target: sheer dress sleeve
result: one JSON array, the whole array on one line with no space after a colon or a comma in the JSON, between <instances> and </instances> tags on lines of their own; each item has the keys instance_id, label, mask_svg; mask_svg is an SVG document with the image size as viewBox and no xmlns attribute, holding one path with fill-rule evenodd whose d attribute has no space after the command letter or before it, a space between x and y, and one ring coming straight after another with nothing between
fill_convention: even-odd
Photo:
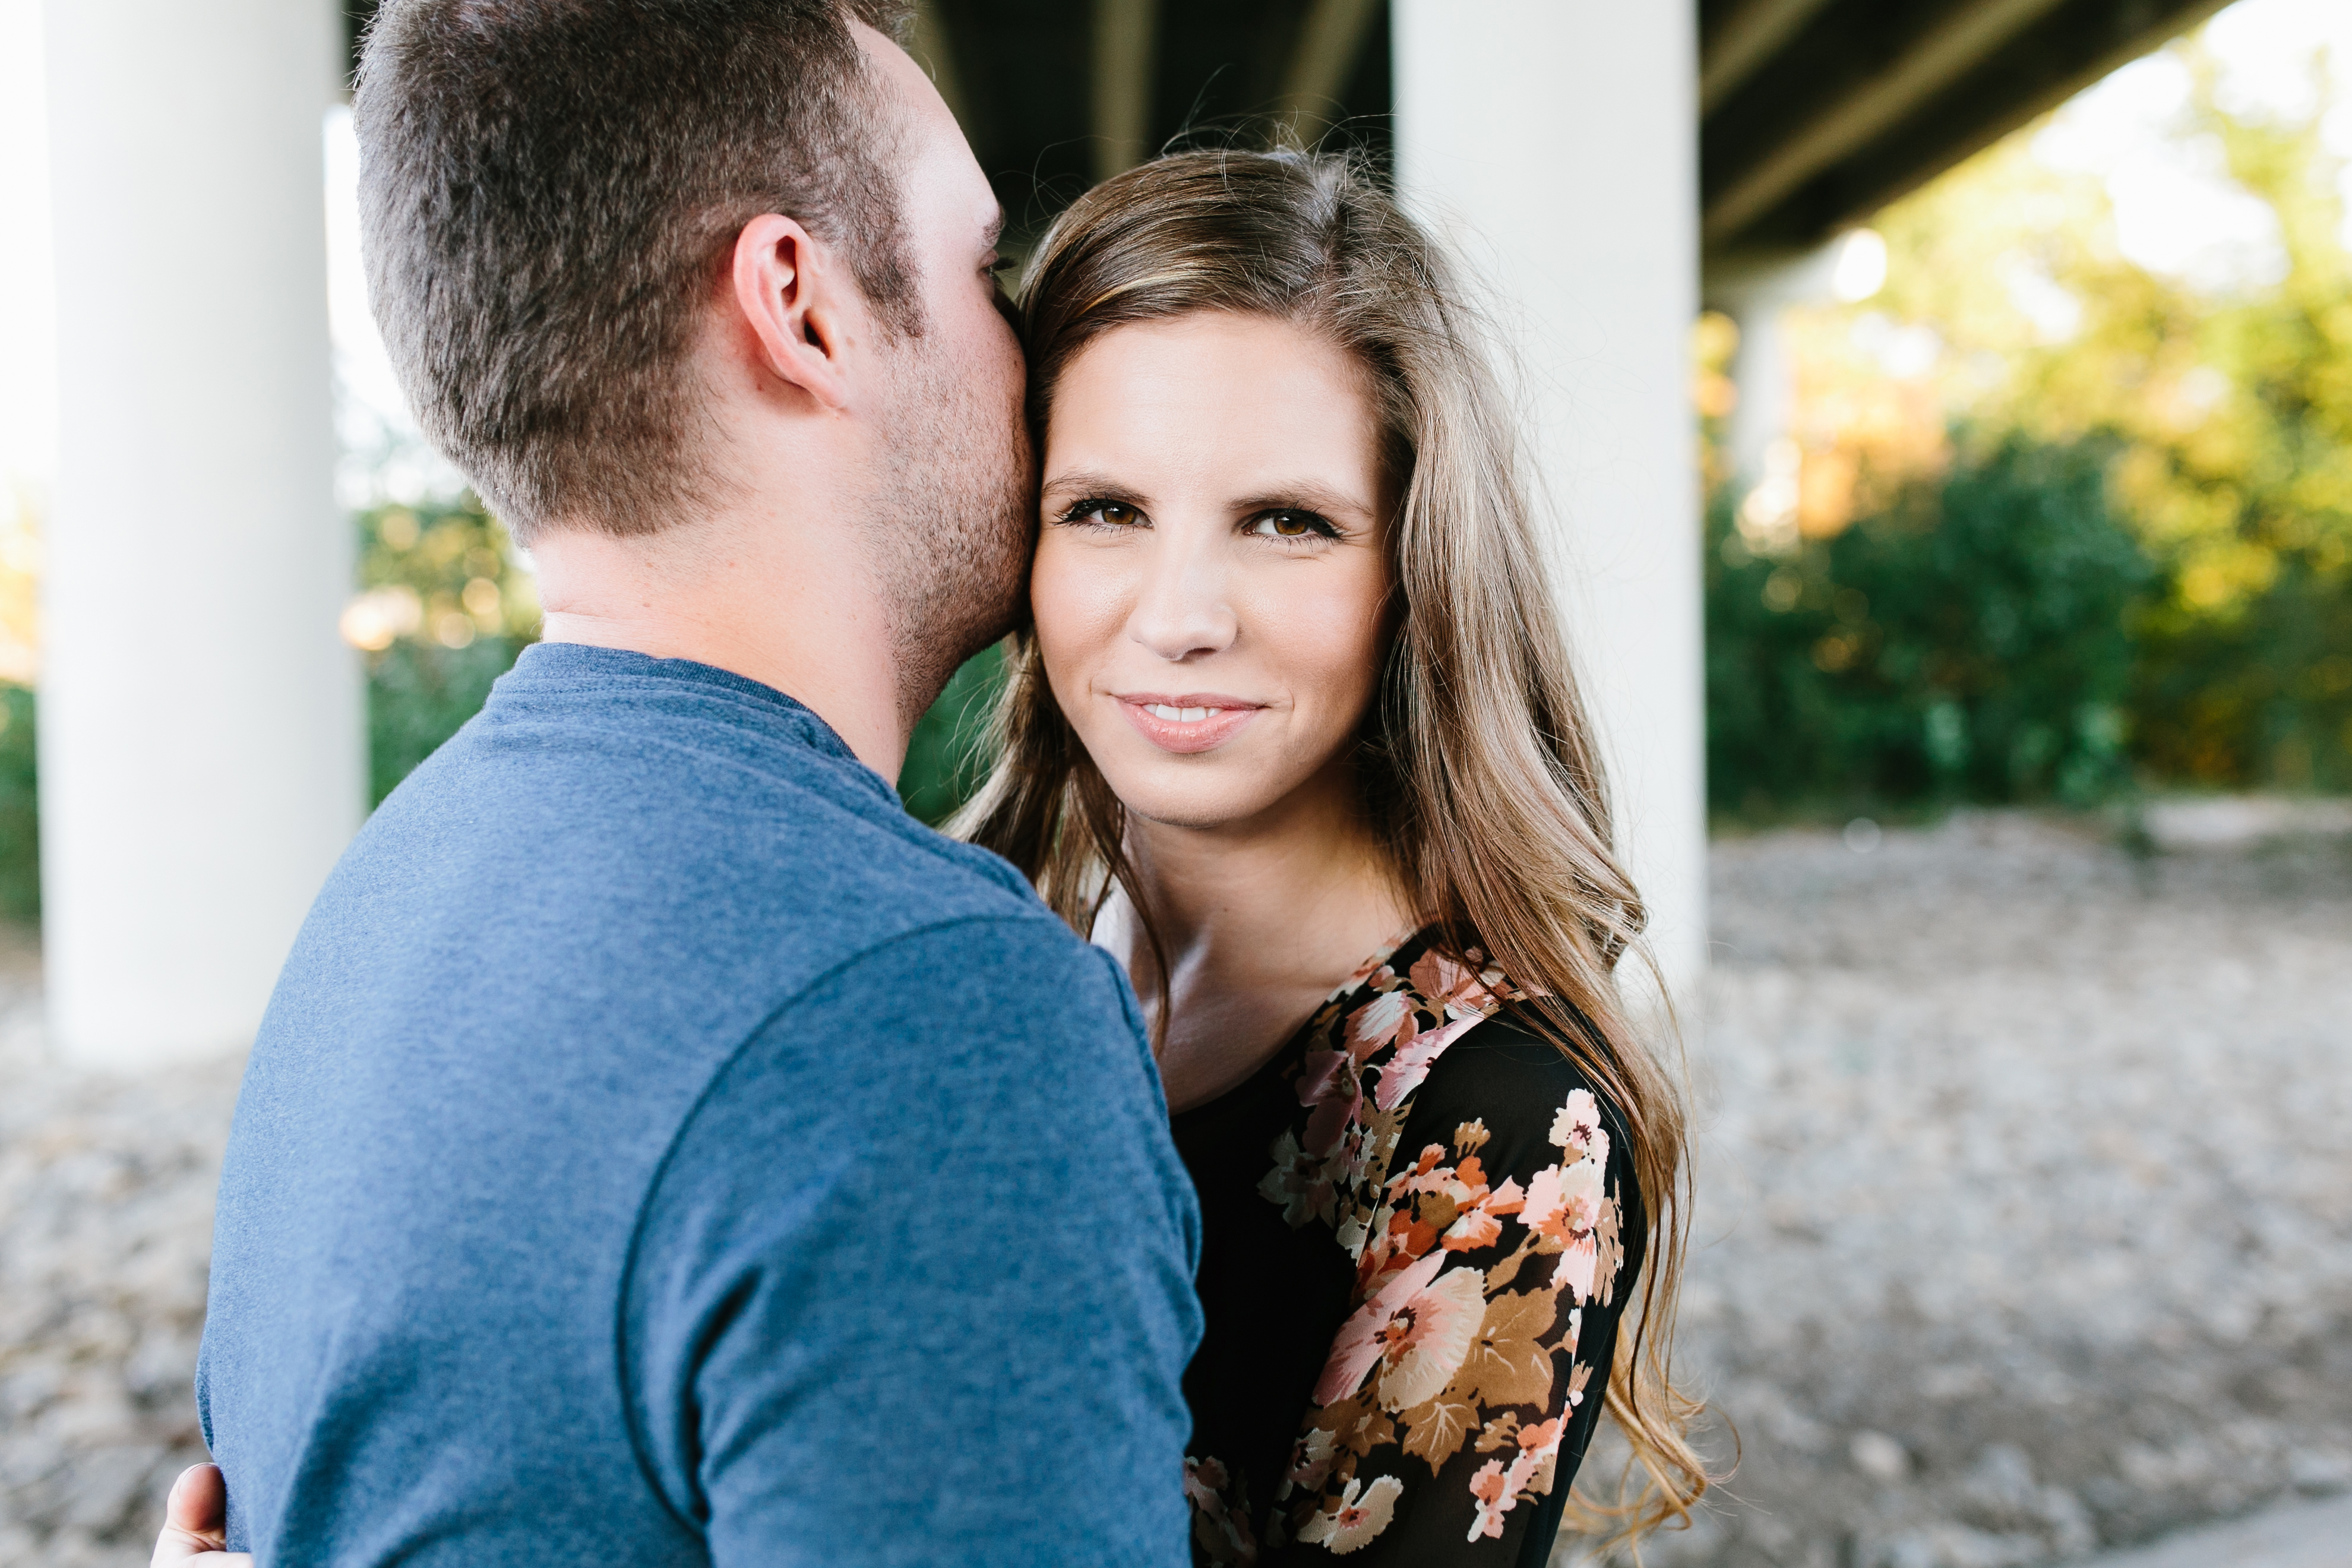
<instances>
[{"instance_id":1,"label":"sheer dress sleeve","mask_svg":"<svg viewBox=\"0 0 2352 1568\"><path fill-rule=\"evenodd\" d=\"M1327 1357L1268 1526L1265 1563L1307 1563L1342 1555L1353 1565L1544 1564L1573 1478L1602 1405L1621 1310L1641 1266L1640 1204L1620 1119L1563 1054L1502 1016L1477 1024L1417 1065L1412 1043L1365 1058L1355 1118L1365 1122L1369 1147L1384 1152L1339 1205L1357 1216L1339 1231L1358 1259L1350 1310ZM1412 1080L1405 1093L1382 1094L1381 1078Z\"/></svg>"}]
</instances>

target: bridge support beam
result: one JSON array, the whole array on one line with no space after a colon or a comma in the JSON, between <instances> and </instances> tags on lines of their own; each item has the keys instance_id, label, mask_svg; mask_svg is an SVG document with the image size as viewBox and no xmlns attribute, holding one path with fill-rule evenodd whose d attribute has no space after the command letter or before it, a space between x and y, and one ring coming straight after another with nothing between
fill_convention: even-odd
<instances>
[{"instance_id":1,"label":"bridge support beam","mask_svg":"<svg viewBox=\"0 0 2352 1568\"><path fill-rule=\"evenodd\" d=\"M53 1041L72 1058L128 1067L234 1047L251 1037L301 916L362 814L364 784L362 672L335 626L352 582L352 540L335 502L320 121L341 69L342 43L334 0L49 0L45 20L60 361L58 483L47 548L39 742L47 988Z\"/></svg>"},{"instance_id":2,"label":"bridge support beam","mask_svg":"<svg viewBox=\"0 0 2352 1568\"><path fill-rule=\"evenodd\" d=\"M1571 637L1613 776L1620 847L1654 912L1654 939L1671 986L1686 996L1706 966L1706 868L1700 513L1689 342L1699 301L1695 7L1585 0L1397 0L1392 13L1398 177L1408 202L1440 226L1498 289L1503 340L1517 349L1536 433L1532 450L1557 518L1553 558Z\"/></svg>"}]
</instances>

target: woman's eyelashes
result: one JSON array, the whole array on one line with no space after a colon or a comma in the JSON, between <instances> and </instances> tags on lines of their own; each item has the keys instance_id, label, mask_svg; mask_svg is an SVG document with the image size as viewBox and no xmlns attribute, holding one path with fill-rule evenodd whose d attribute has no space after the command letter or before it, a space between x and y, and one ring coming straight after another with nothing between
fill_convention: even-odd
<instances>
[{"instance_id":1,"label":"woman's eyelashes","mask_svg":"<svg viewBox=\"0 0 2352 1568\"><path fill-rule=\"evenodd\" d=\"M1243 519L1236 529L1242 536L1288 544L1313 543L1344 538L1342 531L1321 513L1302 508L1279 508L1258 510ZM1100 530L1122 531L1150 526L1150 519L1134 504L1101 497L1088 497L1063 508L1054 516L1055 523Z\"/></svg>"},{"instance_id":2,"label":"woman's eyelashes","mask_svg":"<svg viewBox=\"0 0 2352 1568\"><path fill-rule=\"evenodd\" d=\"M1088 498L1076 502L1062 510L1055 520L1061 524L1115 529L1130 528L1145 521L1142 512L1131 504L1102 498Z\"/></svg>"},{"instance_id":3,"label":"woman's eyelashes","mask_svg":"<svg viewBox=\"0 0 2352 1568\"><path fill-rule=\"evenodd\" d=\"M1244 521L1242 531L1252 536L1287 542L1334 540L1342 537L1339 529L1321 514L1303 509L1286 508L1265 510L1255 514Z\"/></svg>"}]
</instances>

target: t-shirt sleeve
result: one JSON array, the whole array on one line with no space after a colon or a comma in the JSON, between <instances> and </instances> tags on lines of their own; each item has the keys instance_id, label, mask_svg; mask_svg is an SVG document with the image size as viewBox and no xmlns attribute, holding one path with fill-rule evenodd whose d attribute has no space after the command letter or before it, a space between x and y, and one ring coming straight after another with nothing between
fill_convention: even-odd
<instances>
[{"instance_id":1,"label":"t-shirt sleeve","mask_svg":"<svg viewBox=\"0 0 2352 1568\"><path fill-rule=\"evenodd\" d=\"M1268 1561L1307 1563L1343 1554L1351 1566L1541 1563L1602 1403L1620 1317L1640 1261L1625 1259L1625 1231L1639 1219L1627 1142L1584 1079L1553 1047L1503 1022L1491 1022L1455 1045L1414 1099L1360 1259L1352 1310L1337 1335L1306 1415L1285 1525L1288 1546Z\"/></svg>"},{"instance_id":2,"label":"t-shirt sleeve","mask_svg":"<svg viewBox=\"0 0 2352 1568\"><path fill-rule=\"evenodd\" d=\"M717 1079L683 1132L647 1204L626 1292L622 1355L640 1455L669 1505L706 1536L715 1565L1176 1564L1185 1560L1181 1458L1189 1426L1180 1377L1201 1333L1192 1279L1199 1221L1129 994L1108 959L1041 918L945 923L884 945L822 981L772 1018Z\"/></svg>"}]
</instances>

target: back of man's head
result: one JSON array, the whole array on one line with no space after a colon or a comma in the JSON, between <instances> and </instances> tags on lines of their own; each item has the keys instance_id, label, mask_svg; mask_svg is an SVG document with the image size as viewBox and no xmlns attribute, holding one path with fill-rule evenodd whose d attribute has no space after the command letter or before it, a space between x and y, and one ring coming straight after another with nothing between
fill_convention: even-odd
<instances>
[{"instance_id":1,"label":"back of man's head","mask_svg":"<svg viewBox=\"0 0 2352 1568\"><path fill-rule=\"evenodd\" d=\"M713 494L691 353L707 300L740 228L758 214L782 212L843 253L859 287L887 326L919 325L895 176L896 124L860 56L853 19L898 36L908 8L903 0L386 0L364 46L356 100L365 241L373 305L397 370L423 426L523 542L558 518L625 535L655 531Z\"/></svg>"}]
</instances>

